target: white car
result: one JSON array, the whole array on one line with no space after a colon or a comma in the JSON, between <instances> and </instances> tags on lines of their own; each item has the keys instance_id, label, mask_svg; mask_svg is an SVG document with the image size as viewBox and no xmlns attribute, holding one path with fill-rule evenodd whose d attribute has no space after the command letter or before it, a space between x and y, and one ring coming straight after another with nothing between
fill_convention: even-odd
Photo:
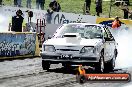
<instances>
[{"instance_id":1,"label":"white car","mask_svg":"<svg viewBox=\"0 0 132 87\"><path fill-rule=\"evenodd\" d=\"M114 38L111 33L109 29L112 29L109 27L104 25L98 24L80 23L71 23L67 24L64 24L60 27L57 29L52 38L45 41L42 46L42 52L40 53L42 58L42 66L44 70L48 70L50 68L50 64L63 63L61 64L65 67L68 67L72 65L82 65L95 67L95 70L99 72L104 72L106 68L110 70L113 70L115 65L115 60L117 56L117 49L116 47L117 45Z\"/></svg>"}]
</instances>

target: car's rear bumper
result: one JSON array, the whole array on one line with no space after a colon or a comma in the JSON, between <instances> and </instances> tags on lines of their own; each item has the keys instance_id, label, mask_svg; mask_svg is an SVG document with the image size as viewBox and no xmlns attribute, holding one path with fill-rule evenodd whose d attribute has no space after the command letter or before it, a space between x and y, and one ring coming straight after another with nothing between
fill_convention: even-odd
<instances>
[{"instance_id":1,"label":"car's rear bumper","mask_svg":"<svg viewBox=\"0 0 132 87\"><path fill-rule=\"evenodd\" d=\"M42 58L42 60L47 61L53 63L71 63L76 64L85 63L89 63L87 62L91 63L95 62L99 62L99 57L94 57L80 56L74 56L70 57L72 56L66 57L62 57L62 55L58 54L52 54L40 53L40 54Z\"/></svg>"}]
</instances>

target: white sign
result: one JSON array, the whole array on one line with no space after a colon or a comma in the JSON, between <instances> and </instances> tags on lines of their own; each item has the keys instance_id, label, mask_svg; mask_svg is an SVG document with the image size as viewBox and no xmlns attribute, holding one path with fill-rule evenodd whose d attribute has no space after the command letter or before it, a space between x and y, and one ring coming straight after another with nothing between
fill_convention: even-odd
<instances>
[{"instance_id":1,"label":"white sign","mask_svg":"<svg viewBox=\"0 0 132 87\"><path fill-rule=\"evenodd\" d=\"M57 24L70 23L84 22L91 23L96 23L96 21L97 17L95 16L86 15L78 14L70 13L58 12L54 12L52 15L51 23L53 24ZM6 16L7 17L12 18L10 17L15 15L17 10L20 9L22 10L24 15L23 15L27 22L28 18L28 16L26 11L28 10L33 11L34 15L33 19L32 17L32 22L36 23L37 21L37 19L45 19L46 17L46 15L44 15L48 12L45 10L40 10L32 9L24 8L12 7L8 6L4 6L0 8L0 12L1 12L0 14L2 14Z\"/></svg>"},{"instance_id":2,"label":"white sign","mask_svg":"<svg viewBox=\"0 0 132 87\"><path fill-rule=\"evenodd\" d=\"M8 31L8 28L9 22L11 18L11 17L15 15L17 10L21 9L23 13L23 16L26 22L27 24L28 22L28 13L26 11L28 10L33 11L33 15L32 22L37 23L37 19L41 19L42 20L46 18L46 15L44 15L48 12L44 10L31 9L25 8L12 7L8 6L2 6L4 7L0 7L0 15L2 15L4 19L4 22L2 19L0 22L0 32L7 31ZM58 12L54 12L52 15L51 24L57 24L72 23L79 23L77 22L81 23L79 22L84 23L84 22L87 23L96 23L96 21L97 17L95 16L86 15L78 14L70 13Z\"/></svg>"}]
</instances>

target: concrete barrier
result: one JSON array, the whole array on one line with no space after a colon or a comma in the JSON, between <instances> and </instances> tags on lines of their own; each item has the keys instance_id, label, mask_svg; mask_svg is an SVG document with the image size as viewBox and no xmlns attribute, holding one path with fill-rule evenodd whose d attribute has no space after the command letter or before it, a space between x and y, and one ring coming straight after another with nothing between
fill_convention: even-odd
<instances>
[{"instance_id":1,"label":"concrete barrier","mask_svg":"<svg viewBox=\"0 0 132 87\"><path fill-rule=\"evenodd\" d=\"M0 59L16 58L25 57L32 57L39 56L40 51L39 47L37 34L35 33L21 32L23 33L11 32L1 32L0 35Z\"/></svg>"}]
</instances>

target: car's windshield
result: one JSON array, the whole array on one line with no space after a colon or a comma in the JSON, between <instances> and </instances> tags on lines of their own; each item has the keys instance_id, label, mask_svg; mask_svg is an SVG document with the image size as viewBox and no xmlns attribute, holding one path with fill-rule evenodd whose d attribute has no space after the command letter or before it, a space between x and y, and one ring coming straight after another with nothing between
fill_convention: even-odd
<instances>
[{"instance_id":1,"label":"car's windshield","mask_svg":"<svg viewBox=\"0 0 132 87\"><path fill-rule=\"evenodd\" d=\"M80 34L82 38L86 38L90 39L97 38L102 38L102 32L101 27L94 25L90 25L76 24L71 24L67 25L64 25L59 29L57 31L54 35L55 38L62 38L65 33L79 33Z\"/></svg>"}]
</instances>

